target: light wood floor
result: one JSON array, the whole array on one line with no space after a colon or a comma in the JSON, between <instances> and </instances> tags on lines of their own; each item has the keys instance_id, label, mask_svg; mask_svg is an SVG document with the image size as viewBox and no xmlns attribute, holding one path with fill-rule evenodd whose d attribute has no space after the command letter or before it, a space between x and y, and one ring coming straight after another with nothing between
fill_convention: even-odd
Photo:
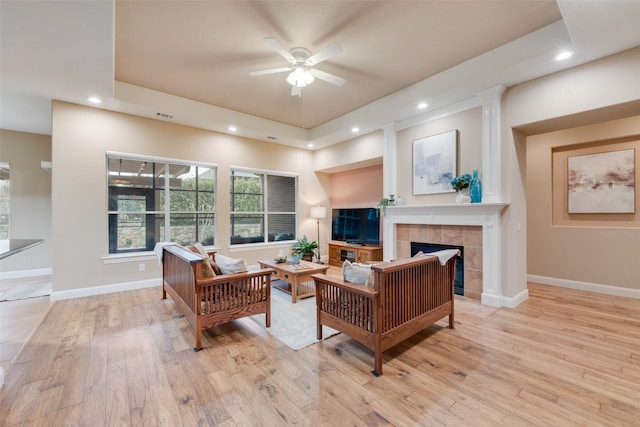
<instances>
[{"instance_id":1,"label":"light wood floor","mask_svg":"<svg viewBox=\"0 0 640 427\"><path fill-rule=\"evenodd\" d=\"M212 329L203 335L204 351L193 353L193 335L183 318L177 318L172 301L160 299L160 287L56 302L7 375L6 384L0 392L0 425L63 425L92 426L115 425L185 426L208 425L244 426L259 425L395 426L436 425L467 426L638 426L640 422L640 301L532 284L529 299L514 309L495 309L464 298L456 299L456 330L446 329L444 320L385 353L383 377L372 377L373 354L343 334L294 352L248 318Z\"/></svg>"},{"instance_id":2,"label":"light wood floor","mask_svg":"<svg viewBox=\"0 0 640 427\"><path fill-rule=\"evenodd\" d=\"M48 296L0 302L0 366L6 372L10 367L23 346L46 315L53 304ZM0 281L0 290L5 290L18 285L37 285L51 281L51 276L42 276L42 277L23 279L7 279Z\"/></svg>"}]
</instances>

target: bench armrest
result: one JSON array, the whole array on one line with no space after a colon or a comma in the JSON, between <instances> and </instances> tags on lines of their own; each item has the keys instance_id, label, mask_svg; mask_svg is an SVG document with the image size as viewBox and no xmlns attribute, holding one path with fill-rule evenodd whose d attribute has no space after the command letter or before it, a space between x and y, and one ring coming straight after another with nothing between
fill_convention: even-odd
<instances>
[{"instance_id":1,"label":"bench armrest","mask_svg":"<svg viewBox=\"0 0 640 427\"><path fill-rule=\"evenodd\" d=\"M318 296L318 283L322 283L348 292L370 298L377 294L379 292L372 288L364 285L360 285L345 281L342 279L336 277L323 274L315 274L311 276L316 283L316 293Z\"/></svg>"},{"instance_id":2,"label":"bench armrest","mask_svg":"<svg viewBox=\"0 0 640 427\"><path fill-rule=\"evenodd\" d=\"M214 284L230 282L235 280L246 279L263 276L271 276L275 270L268 268L261 268L263 269L253 270L245 272L231 274L219 275L215 276L215 277L203 280L198 280L198 285L210 285Z\"/></svg>"}]
</instances>

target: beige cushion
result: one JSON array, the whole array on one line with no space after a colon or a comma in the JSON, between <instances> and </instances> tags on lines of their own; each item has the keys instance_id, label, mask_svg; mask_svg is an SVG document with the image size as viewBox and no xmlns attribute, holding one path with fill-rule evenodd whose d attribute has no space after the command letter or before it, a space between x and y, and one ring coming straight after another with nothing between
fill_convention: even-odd
<instances>
[{"instance_id":1,"label":"beige cushion","mask_svg":"<svg viewBox=\"0 0 640 427\"><path fill-rule=\"evenodd\" d=\"M216 262L220 269L223 274L231 274L244 272L248 271L248 270L243 259L236 259L217 253L215 259L216 257Z\"/></svg>"},{"instance_id":2,"label":"beige cushion","mask_svg":"<svg viewBox=\"0 0 640 427\"><path fill-rule=\"evenodd\" d=\"M193 247L197 249L199 254L206 256L216 276L217 275L221 275L223 274L214 259L211 259L211 258L208 253L204 247L200 242L193 243ZM215 259L215 255L214 253L214 257Z\"/></svg>"},{"instance_id":3,"label":"beige cushion","mask_svg":"<svg viewBox=\"0 0 640 427\"><path fill-rule=\"evenodd\" d=\"M216 275L213 268L211 259L202 245L198 242L190 246L188 246L185 248L196 254L202 256L203 260L201 267L202 275L202 279L207 279L215 277Z\"/></svg>"},{"instance_id":4,"label":"beige cushion","mask_svg":"<svg viewBox=\"0 0 640 427\"><path fill-rule=\"evenodd\" d=\"M373 266L370 264L353 263L347 260L345 260L342 267L343 280L356 284L370 286L368 287L373 287L373 273L371 267Z\"/></svg>"},{"instance_id":5,"label":"beige cushion","mask_svg":"<svg viewBox=\"0 0 640 427\"><path fill-rule=\"evenodd\" d=\"M206 250L203 245L199 242L195 242L192 246L192 248L196 250L197 252L198 253L204 256L208 256L208 254Z\"/></svg>"}]
</instances>

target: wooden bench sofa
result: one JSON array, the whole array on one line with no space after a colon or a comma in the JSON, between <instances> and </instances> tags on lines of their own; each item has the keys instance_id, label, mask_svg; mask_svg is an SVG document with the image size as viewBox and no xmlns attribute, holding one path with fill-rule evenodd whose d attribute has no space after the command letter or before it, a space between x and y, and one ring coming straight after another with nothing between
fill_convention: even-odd
<instances>
[{"instance_id":1,"label":"wooden bench sofa","mask_svg":"<svg viewBox=\"0 0 640 427\"><path fill-rule=\"evenodd\" d=\"M382 353L442 318L449 315L448 328L454 328L454 296L455 256L451 257L443 267L436 256L422 256L416 258L380 263L372 266L373 282L372 287L347 282L338 278L325 275L313 275L316 288L317 322L317 338L322 340L322 324L333 328L353 338L374 352L374 376L382 375Z\"/></svg>"},{"instance_id":2,"label":"wooden bench sofa","mask_svg":"<svg viewBox=\"0 0 640 427\"><path fill-rule=\"evenodd\" d=\"M266 327L270 327L270 294L272 269L262 269L241 273L219 275L212 278L203 279L202 267L203 257L177 245L171 245L162 247L163 287L163 300L169 295L174 302L179 312L185 316L195 330L195 351L201 350L201 331L242 317L265 313L266 317ZM215 261L215 252L209 252L209 256Z\"/></svg>"}]
</instances>

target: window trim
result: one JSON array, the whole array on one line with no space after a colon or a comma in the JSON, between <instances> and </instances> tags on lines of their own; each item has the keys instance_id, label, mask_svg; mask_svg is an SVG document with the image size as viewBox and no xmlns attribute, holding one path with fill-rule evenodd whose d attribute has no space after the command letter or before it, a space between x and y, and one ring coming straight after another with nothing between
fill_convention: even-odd
<instances>
[{"instance_id":1,"label":"window trim","mask_svg":"<svg viewBox=\"0 0 640 427\"><path fill-rule=\"evenodd\" d=\"M292 177L298 179L300 175L297 173L282 171L273 170L247 167L230 165L229 167L230 173L234 171L245 172L249 173L262 174L268 174L272 175Z\"/></svg>"},{"instance_id":2,"label":"window trim","mask_svg":"<svg viewBox=\"0 0 640 427\"><path fill-rule=\"evenodd\" d=\"M217 219L218 171L218 164L186 159L179 159L159 156L155 156L114 151L105 150L105 183L107 202L107 224L110 221L109 216L118 212L109 209L109 199L110 195L109 184L109 168L108 163L110 158L117 158L129 160L148 162L152 162L156 164L170 164L211 169L215 170L215 185L213 191L215 201L211 212ZM111 263L105 260L123 259L126 258L135 259L153 252L146 248L141 250L110 252L110 245L111 238L110 225L107 228L107 254L103 259L107 263ZM165 215L165 228L169 226L170 218L170 213L179 214L194 214L199 212L192 212L178 211L170 212L169 200L167 197L162 211L145 211L146 214L158 214ZM218 234L218 222L216 219L214 229L214 245L207 247L214 247L216 244L216 238ZM168 183L169 177L165 175L165 187Z\"/></svg>"},{"instance_id":3,"label":"window trim","mask_svg":"<svg viewBox=\"0 0 640 427\"><path fill-rule=\"evenodd\" d=\"M149 161L157 163L170 163L201 167L210 168L218 168L218 165L215 163L210 163L199 161L195 161L187 159L180 159L157 156L146 155L129 153L124 152L112 151L106 150L106 157L123 157L132 160L136 160Z\"/></svg>"},{"instance_id":4,"label":"window trim","mask_svg":"<svg viewBox=\"0 0 640 427\"><path fill-rule=\"evenodd\" d=\"M266 229L264 234L266 241L261 242L243 243L239 243L231 244L231 238L232 228L230 225L229 242L229 249L232 251L237 251L241 248L263 248L266 246L274 247L283 246L289 247L291 243L296 241L300 216L298 205L299 174L290 172L230 165L229 168L229 178L230 186L229 191L230 201L233 197L233 188L232 177L234 172L241 172L262 175L263 179L263 185L266 186L266 176L270 175L288 177L295 179L295 200L294 205L295 211L293 212L295 216L294 229L294 238L289 240L272 241L268 241L268 218L269 214L286 213L281 211L271 212L267 210L267 202L269 190L267 186L263 194L263 210L259 212L246 212L242 211L234 212L231 208L230 203L229 220L231 225L233 214L253 214L262 216Z\"/></svg>"}]
</instances>

